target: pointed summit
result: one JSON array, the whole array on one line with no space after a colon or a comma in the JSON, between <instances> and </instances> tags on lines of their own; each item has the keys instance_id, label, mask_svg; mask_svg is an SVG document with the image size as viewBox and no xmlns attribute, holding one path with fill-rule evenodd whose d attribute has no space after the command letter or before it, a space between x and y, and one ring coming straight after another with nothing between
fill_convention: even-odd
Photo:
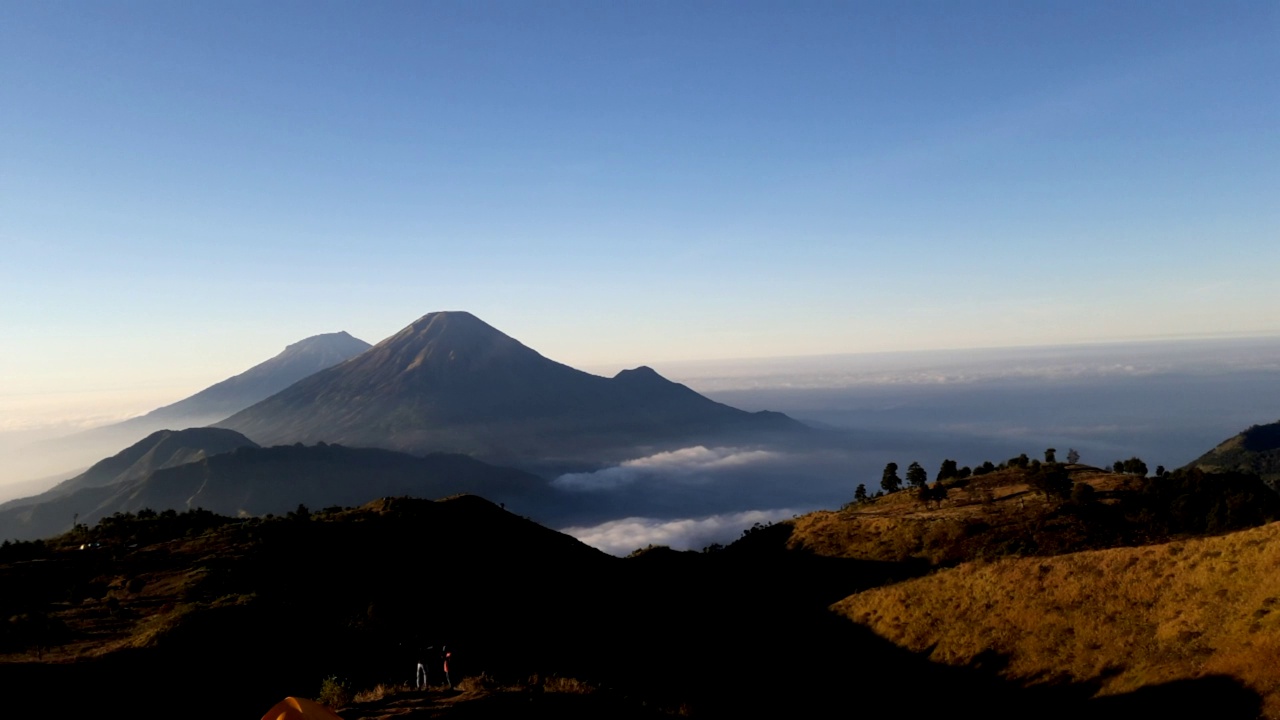
<instances>
[{"instance_id":1,"label":"pointed summit","mask_svg":"<svg viewBox=\"0 0 1280 720\"><path fill-rule=\"evenodd\" d=\"M437 379L481 371L488 367L547 361L542 356L469 313L461 311L448 311L427 314L372 348L367 357L361 359L361 366L381 376L384 381L391 381L391 375L431 376Z\"/></svg>"},{"instance_id":2,"label":"pointed summit","mask_svg":"<svg viewBox=\"0 0 1280 720\"><path fill-rule=\"evenodd\" d=\"M417 452L441 451L462 452L501 462L521 462L548 457L600 458L643 445L678 443L732 429L794 429L800 425L784 417L763 417L716 403L644 367L626 371L611 379L589 374L546 358L469 313L452 311L428 313L356 358L315 374L218 424L242 433L262 444L333 442Z\"/></svg>"}]
</instances>

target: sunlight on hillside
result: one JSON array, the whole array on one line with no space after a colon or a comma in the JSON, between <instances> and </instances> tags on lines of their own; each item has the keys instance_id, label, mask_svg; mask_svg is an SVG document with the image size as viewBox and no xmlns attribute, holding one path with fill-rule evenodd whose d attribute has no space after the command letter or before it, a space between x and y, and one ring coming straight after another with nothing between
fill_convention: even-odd
<instances>
[{"instance_id":1,"label":"sunlight on hillside","mask_svg":"<svg viewBox=\"0 0 1280 720\"><path fill-rule=\"evenodd\" d=\"M1122 548L1058 556L968 563L921 578L852 595L832 607L843 616L867 626L890 641L916 651L931 650L931 659L961 666L997 654L1007 659L1007 677L1043 683L1058 679L1099 682L1101 694L1113 694L1172 680L1222 674L1236 677L1263 696L1266 717L1280 718L1280 541L1280 524L1274 524L1223 536L1135 548Z\"/></svg>"}]
</instances>

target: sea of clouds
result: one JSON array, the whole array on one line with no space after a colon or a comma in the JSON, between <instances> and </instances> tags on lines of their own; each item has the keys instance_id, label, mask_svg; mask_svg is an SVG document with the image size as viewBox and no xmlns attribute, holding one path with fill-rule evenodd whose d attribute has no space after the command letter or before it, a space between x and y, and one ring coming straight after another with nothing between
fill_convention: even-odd
<instances>
[{"instance_id":1,"label":"sea of clouds","mask_svg":"<svg viewBox=\"0 0 1280 720\"><path fill-rule=\"evenodd\" d=\"M800 513L795 509L783 509L756 510L699 517L667 520L642 517L631 517L610 521L592 526L562 528L563 532L605 552L616 555L626 555L632 551L654 545L663 545L678 550L699 550L715 543L727 544L741 536L744 530L756 524L767 524L791 518Z\"/></svg>"}]
</instances>

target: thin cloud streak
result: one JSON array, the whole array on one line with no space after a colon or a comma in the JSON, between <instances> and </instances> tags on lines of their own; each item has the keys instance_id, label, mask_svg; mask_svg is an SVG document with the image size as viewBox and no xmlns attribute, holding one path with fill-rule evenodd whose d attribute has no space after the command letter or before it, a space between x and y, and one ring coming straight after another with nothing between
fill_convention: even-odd
<instances>
[{"instance_id":1,"label":"thin cloud streak","mask_svg":"<svg viewBox=\"0 0 1280 720\"><path fill-rule=\"evenodd\" d=\"M634 550L652 545L664 545L676 550L697 550L713 543L728 543L741 535L742 531L757 523L765 524L793 518L799 511L787 508L779 508L714 515L705 517L666 520L641 517L629 517L588 527L567 527L561 531L605 552L615 555L625 555Z\"/></svg>"},{"instance_id":2,"label":"thin cloud streak","mask_svg":"<svg viewBox=\"0 0 1280 720\"><path fill-rule=\"evenodd\" d=\"M779 453L769 451L734 448L708 448L704 446L695 446L625 461L619 465L592 472L565 474L553 480L552 485L563 490L590 491L610 490L660 476L666 479L689 480L696 481L710 474L739 469L779 459Z\"/></svg>"}]
</instances>

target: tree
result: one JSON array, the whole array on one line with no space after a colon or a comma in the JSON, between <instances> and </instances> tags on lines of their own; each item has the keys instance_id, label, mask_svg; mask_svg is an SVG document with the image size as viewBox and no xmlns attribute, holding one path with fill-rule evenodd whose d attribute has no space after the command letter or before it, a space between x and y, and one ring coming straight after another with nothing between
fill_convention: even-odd
<instances>
[{"instance_id":1,"label":"tree","mask_svg":"<svg viewBox=\"0 0 1280 720\"><path fill-rule=\"evenodd\" d=\"M907 483L912 487L919 489L924 488L927 484L927 472L922 468L918 462L912 462L907 471L906 476Z\"/></svg>"},{"instance_id":2,"label":"tree","mask_svg":"<svg viewBox=\"0 0 1280 720\"><path fill-rule=\"evenodd\" d=\"M1051 465L1043 465L1039 467L1038 471L1029 476L1028 481L1031 486L1042 493L1046 499L1054 499L1065 500L1071 497L1074 482L1063 466L1055 463Z\"/></svg>"},{"instance_id":3,"label":"tree","mask_svg":"<svg viewBox=\"0 0 1280 720\"><path fill-rule=\"evenodd\" d=\"M1122 467L1124 472L1145 477L1148 473L1148 468L1144 462L1135 456L1123 462Z\"/></svg>"},{"instance_id":4,"label":"tree","mask_svg":"<svg viewBox=\"0 0 1280 720\"><path fill-rule=\"evenodd\" d=\"M927 506L931 502L935 503L935 507L940 507L942 501L946 500L948 493L948 489L939 482L935 482L932 486L924 485L918 488L917 496L919 500Z\"/></svg>"},{"instance_id":5,"label":"tree","mask_svg":"<svg viewBox=\"0 0 1280 720\"><path fill-rule=\"evenodd\" d=\"M859 484L855 490L854 497L855 501L859 503L864 503L868 500L868 496L865 484Z\"/></svg>"},{"instance_id":6,"label":"tree","mask_svg":"<svg viewBox=\"0 0 1280 720\"><path fill-rule=\"evenodd\" d=\"M884 469L880 486L885 493L894 493L901 489L902 480L897 474L898 467L897 463L889 462Z\"/></svg>"},{"instance_id":7,"label":"tree","mask_svg":"<svg viewBox=\"0 0 1280 720\"><path fill-rule=\"evenodd\" d=\"M1068 450L1067 459L1067 464L1077 464L1079 461L1079 454L1074 448Z\"/></svg>"},{"instance_id":8,"label":"tree","mask_svg":"<svg viewBox=\"0 0 1280 720\"><path fill-rule=\"evenodd\" d=\"M1087 506L1097 503L1096 492L1092 486L1083 482L1073 484L1071 492L1071 501L1075 504L1081 506Z\"/></svg>"},{"instance_id":9,"label":"tree","mask_svg":"<svg viewBox=\"0 0 1280 720\"><path fill-rule=\"evenodd\" d=\"M1056 463L1056 448L1047 448L1044 453L1044 463Z\"/></svg>"},{"instance_id":10,"label":"tree","mask_svg":"<svg viewBox=\"0 0 1280 720\"><path fill-rule=\"evenodd\" d=\"M944 459L936 476L936 480L940 482L944 480L960 476L956 460Z\"/></svg>"}]
</instances>

